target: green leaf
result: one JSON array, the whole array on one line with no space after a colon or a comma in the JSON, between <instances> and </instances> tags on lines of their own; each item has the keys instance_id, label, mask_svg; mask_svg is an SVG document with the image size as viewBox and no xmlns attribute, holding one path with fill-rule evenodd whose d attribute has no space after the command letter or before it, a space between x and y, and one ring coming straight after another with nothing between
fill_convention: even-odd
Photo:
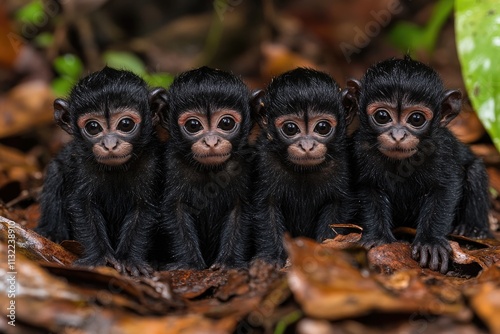
<instances>
[{"instance_id":1,"label":"green leaf","mask_svg":"<svg viewBox=\"0 0 500 334\"><path fill-rule=\"evenodd\" d=\"M394 45L404 52L414 52L418 50L423 50L430 52L434 49L437 39L453 8L453 0L439 0L436 4L433 10L432 14L427 23L424 27L420 27L412 23L406 22L400 22L396 23L391 31L389 31L389 39L393 45Z\"/></svg>"},{"instance_id":2,"label":"green leaf","mask_svg":"<svg viewBox=\"0 0 500 334\"><path fill-rule=\"evenodd\" d=\"M301 311L297 310L293 311L281 318L279 322L278 322L274 331L274 334L284 334L288 326L296 322L302 318L303 317L303 313Z\"/></svg>"},{"instance_id":3,"label":"green leaf","mask_svg":"<svg viewBox=\"0 0 500 334\"><path fill-rule=\"evenodd\" d=\"M424 33L422 29L416 25L408 22L400 22L395 24L393 29L389 32L388 36L391 43L392 44L404 52L412 50L413 51L422 45L422 37Z\"/></svg>"},{"instance_id":4,"label":"green leaf","mask_svg":"<svg viewBox=\"0 0 500 334\"><path fill-rule=\"evenodd\" d=\"M127 52L119 52L107 51L103 57L105 62L107 66L112 67L117 69L121 69L128 70L140 76L144 76L146 73L146 68L144 64L141 59L134 54Z\"/></svg>"},{"instance_id":5,"label":"green leaf","mask_svg":"<svg viewBox=\"0 0 500 334\"><path fill-rule=\"evenodd\" d=\"M60 76L66 76L70 78L75 80L79 78L83 70L83 65L81 61L77 56L70 54L65 54L67 55L60 56L55 59L53 64L55 69Z\"/></svg>"},{"instance_id":6,"label":"green leaf","mask_svg":"<svg viewBox=\"0 0 500 334\"><path fill-rule=\"evenodd\" d=\"M157 72L159 73L147 74L143 75L143 79L147 82L149 86L154 87L162 87L166 88L170 86L174 79L174 76L170 74L161 72Z\"/></svg>"},{"instance_id":7,"label":"green leaf","mask_svg":"<svg viewBox=\"0 0 500 334\"><path fill-rule=\"evenodd\" d=\"M35 0L19 9L15 14L16 19L22 22L28 23L35 24L39 23L42 18L48 20L48 15L45 14L43 5L41 0Z\"/></svg>"},{"instance_id":8,"label":"green leaf","mask_svg":"<svg viewBox=\"0 0 500 334\"><path fill-rule=\"evenodd\" d=\"M67 77L59 77L54 79L51 83L51 87L56 97L64 97L68 96L73 86L76 82L76 80L73 80Z\"/></svg>"},{"instance_id":9,"label":"green leaf","mask_svg":"<svg viewBox=\"0 0 500 334\"><path fill-rule=\"evenodd\" d=\"M497 149L500 150L500 78L500 68L498 64L498 56L500 52L500 10L497 0L456 0L455 24L457 48L467 92L474 108L483 124L490 135Z\"/></svg>"},{"instance_id":10,"label":"green leaf","mask_svg":"<svg viewBox=\"0 0 500 334\"><path fill-rule=\"evenodd\" d=\"M46 47L50 46L53 42L54 41L54 37L52 33L46 32L44 32L35 37L34 42L38 47Z\"/></svg>"}]
</instances>

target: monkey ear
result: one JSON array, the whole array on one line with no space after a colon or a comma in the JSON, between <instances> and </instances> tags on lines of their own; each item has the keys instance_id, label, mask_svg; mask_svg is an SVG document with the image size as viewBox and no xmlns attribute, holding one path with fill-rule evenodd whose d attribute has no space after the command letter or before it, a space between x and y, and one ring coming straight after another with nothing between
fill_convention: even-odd
<instances>
[{"instance_id":1,"label":"monkey ear","mask_svg":"<svg viewBox=\"0 0 500 334\"><path fill-rule=\"evenodd\" d=\"M73 134L73 130L71 126L71 123L69 109L69 105L67 101L63 99L56 99L53 104L54 110L54 118L57 125L59 126L69 134L71 135Z\"/></svg>"},{"instance_id":2,"label":"monkey ear","mask_svg":"<svg viewBox=\"0 0 500 334\"><path fill-rule=\"evenodd\" d=\"M266 128L268 122L267 117L265 113L265 107L262 98L265 93L264 90L258 90L252 93L251 101L252 117L258 124L261 128Z\"/></svg>"},{"instance_id":3,"label":"monkey ear","mask_svg":"<svg viewBox=\"0 0 500 334\"><path fill-rule=\"evenodd\" d=\"M359 110L359 96L361 88L361 82L355 79L348 79L346 85L348 86L342 90L341 95L343 105L347 112L346 118L347 126L353 121L354 117Z\"/></svg>"},{"instance_id":4,"label":"monkey ear","mask_svg":"<svg viewBox=\"0 0 500 334\"><path fill-rule=\"evenodd\" d=\"M163 113L167 103L167 93L166 89L159 87L161 88L156 88L150 91L149 98L150 108L152 112L152 120L154 126L159 123L161 117L162 126L164 121L163 117Z\"/></svg>"},{"instance_id":5,"label":"monkey ear","mask_svg":"<svg viewBox=\"0 0 500 334\"><path fill-rule=\"evenodd\" d=\"M448 125L461 111L462 99L462 93L458 90L447 90L444 95L441 108L442 112L440 123L440 126L444 127Z\"/></svg>"}]
</instances>

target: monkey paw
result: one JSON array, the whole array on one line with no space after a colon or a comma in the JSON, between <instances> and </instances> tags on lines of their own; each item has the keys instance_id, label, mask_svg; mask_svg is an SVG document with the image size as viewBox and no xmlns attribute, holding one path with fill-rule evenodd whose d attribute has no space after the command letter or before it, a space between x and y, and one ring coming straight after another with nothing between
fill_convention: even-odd
<instances>
[{"instance_id":1,"label":"monkey paw","mask_svg":"<svg viewBox=\"0 0 500 334\"><path fill-rule=\"evenodd\" d=\"M208 268L213 271L228 269L229 267L226 265L222 263L215 263L213 264Z\"/></svg>"},{"instance_id":2,"label":"monkey paw","mask_svg":"<svg viewBox=\"0 0 500 334\"><path fill-rule=\"evenodd\" d=\"M455 234L472 238L479 239L492 238L493 236L491 232L490 232L488 228L479 228L476 226L468 224L462 223L460 224L459 224L453 229L452 233Z\"/></svg>"},{"instance_id":3,"label":"monkey paw","mask_svg":"<svg viewBox=\"0 0 500 334\"><path fill-rule=\"evenodd\" d=\"M143 259L139 264L139 261L125 260L127 261L123 261L122 267L123 269L122 273L127 273L131 275L132 276L137 277L141 275L146 276L151 276L151 274L155 271L152 267L147 264L146 264Z\"/></svg>"},{"instance_id":4,"label":"monkey paw","mask_svg":"<svg viewBox=\"0 0 500 334\"><path fill-rule=\"evenodd\" d=\"M443 274L447 273L450 256L452 249L447 239L443 238L434 238L421 241L417 237L412 245L412 258L417 261L419 261L420 267L427 267L432 270L436 271L439 270Z\"/></svg>"}]
</instances>

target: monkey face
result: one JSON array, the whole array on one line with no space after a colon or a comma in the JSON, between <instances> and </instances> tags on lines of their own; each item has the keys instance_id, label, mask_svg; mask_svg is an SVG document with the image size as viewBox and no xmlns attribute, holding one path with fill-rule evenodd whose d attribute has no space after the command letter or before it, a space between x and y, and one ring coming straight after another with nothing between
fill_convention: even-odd
<instances>
[{"instance_id":1,"label":"monkey face","mask_svg":"<svg viewBox=\"0 0 500 334\"><path fill-rule=\"evenodd\" d=\"M384 102L375 102L367 105L367 113L370 126L378 133L377 139L379 151L390 158L399 160L408 158L417 152L421 137L428 129L431 123L433 116L432 110L425 106L421 105L414 105L402 106L401 111L398 112L397 105Z\"/></svg>"},{"instance_id":2,"label":"monkey face","mask_svg":"<svg viewBox=\"0 0 500 334\"><path fill-rule=\"evenodd\" d=\"M241 126L242 116L238 111L227 109L221 109L207 116L205 113L196 111L187 111L179 115L178 122L182 134L187 140L191 142L191 151L193 159L203 165L211 166L215 166L223 164L230 158L233 147L231 140L239 135Z\"/></svg>"},{"instance_id":3,"label":"monkey face","mask_svg":"<svg viewBox=\"0 0 500 334\"><path fill-rule=\"evenodd\" d=\"M367 70L361 82L353 79L348 80L344 95L349 104L359 111L360 126L356 136L363 149L370 151L374 150L379 151L391 160L403 160L411 157L424 145L422 141L434 140L436 130L441 127L446 127L449 122L459 114L461 107L461 93L457 90L445 90L442 81L437 73L431 68L406 56L404 59L391 59L375 64Z\"/></svg>"},{"instance_id":4,"label":"monkey face","mask_svg":"<svg viewBox=\"0 0 500 334\"><path fill-rule=\"evenodd\" d=\"M142 119L139 113L133 110L126 109L114 111L107 119L103 114L91 113L82 115L78 120L78 126L82 134L92 145L92 151L97 162L109 166L117 166L125 164L132 157L133 149L133 140L140 134L140 124Z\"/></svg>"},{"instance_id":5,"label":"monkey face","mask_svg":"<svg viewBox=\"0 0 500 334\"><path fill-rule=\"evenodd\" d=\"M291 163L298 166L305 167L317 166L325 161L328 149L326 144L333 138L337 121L333 114L315 113L308 117L292 114L280 116L275 119L274 124L280 138L287 146L287 160Z\"/></svg>"}]
</instances>

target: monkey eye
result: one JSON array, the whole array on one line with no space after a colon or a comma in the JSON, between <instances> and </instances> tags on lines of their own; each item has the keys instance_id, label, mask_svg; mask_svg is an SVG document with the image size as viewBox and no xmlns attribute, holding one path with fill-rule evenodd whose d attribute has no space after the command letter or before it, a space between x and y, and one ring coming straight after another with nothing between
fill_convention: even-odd
<instances>
[{"instance_id":1,"label":"monkey eye","mask_svg":"<svg viewBox=\"0 0 500 334\"><path fill-rule=\"evenodd\" d=\"M426 121L426 119L423 113L419 112L414 112L416 113L411 114L408 119L408 123L414 127L418 128L422 126Z\"/></svg>"},{"instance_id":2,"label":"monkey eye","mask_svg":"<svg viewBox=\"0 0 500 334\"><path fill-rule=\"evenodd\" d=\"M85 130L88 135L93 136L97 135L98 134L103 130L101 126L97 121L93 120L89 121L85 124Z\"/></svg>"},{"instance_id":3,"label":"monkey eye","mask_svg":"<svg viewBox=\"0 0 500 334\"><path fill-rule=\"evenodd\" d=\"M290 137L295 135L300 132L298 125L292 122L286 122L282 127L282 131L285 135Z\"/></svg>"},{"instance_id":4,"label":"monkey eye","mask_svg":"<svg viewBox=\"0 0 500 334\"><path fill-rule=\"evenodd\" d=\"M134 129L136 124L132 119L127 117L120 120L117 127L118 130L124 132L130 132Z\"/></svg>"},{"instance_id":5,"label":"monkey eye","mask_svg":"<svg viewBox=\"0 0 500 334\"><path fill-rule=\"evenodd\" d=\"M332 129L332 127L330 123L326 121L319 121L321 122L317 123L314 129L315 132L323 136L325 136L331 133Z\"/></svg>"},{"instance_id":6,"label":"monkey eye","mask_svg":"<svg viewBox=\"0 0 500 334\"><path fill-rule=\"evenodd\" d=\"M230 131L234 129L236 125L236 124L235 120L231 117L227 116L221 119L218 124L217 127L225 131Z\"/></svg>"},{"instance_id":7,"label":"monkey eye","mask_svg":"<svg viewBox=\"0 0 500 334\"><path fill-rule=\"evenodd\" d=\"M192 118L193 119L188 119L184 125L184 127L186 130L188 132L192 134L196 133L203 129L203 127L201 123L198 119Z\"/></svg>"},{"instance_id":8,"label":"monkey eye","mask_svg":"<svg viewBox=\"0 0 500 334\"><path fill-rule=\"evenodd\" d=\"M384 109L379 109L378 112L377 110L373 116L373 117L376 123L383 125L388 123L392 121L392 120L388 111Z\"/></svg>"}]
</instances>

